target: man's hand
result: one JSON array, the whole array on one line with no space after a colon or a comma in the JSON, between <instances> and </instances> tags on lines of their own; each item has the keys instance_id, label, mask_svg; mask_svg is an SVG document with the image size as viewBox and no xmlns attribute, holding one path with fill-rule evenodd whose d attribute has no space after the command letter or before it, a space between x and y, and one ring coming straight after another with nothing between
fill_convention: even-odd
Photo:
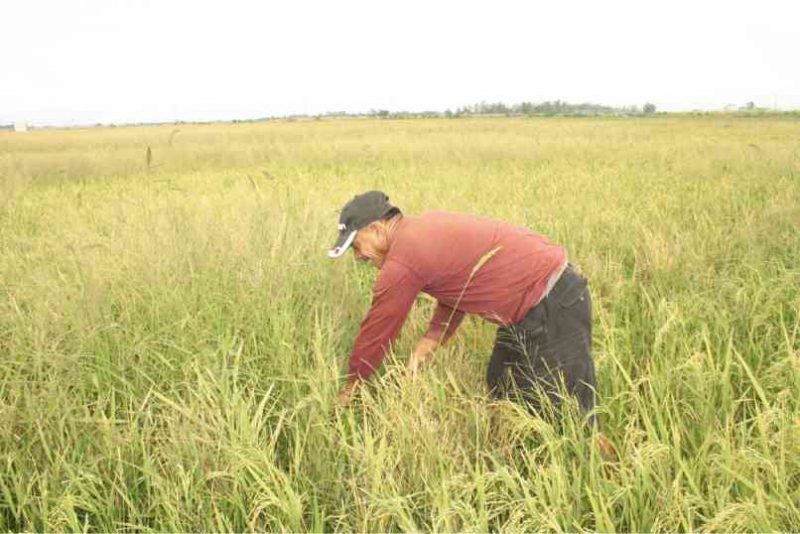
<instances>
[{"instance_id":1,"label":"man's hand","mask_svg":"<svg viewBox=\"0 0 800 534\"><path fill-rule=\"evenodd\" d=\"M355 392L358 382L357 380L351 380L346 383L339 392L337 396L337 404L342 407L347 406L351 402Z\"/></svg>"},{"instance_id":2,"label":"man's hand","mask_svg":"<svg viewBox=\"0 0 800 534\"><path fill-rule=\"evenodd\" d=\"M430 353L439 346L439 341L432 339L423 337L418 343L413 352L407 364L407 369L412 376L416 375L424 364L429 361Z\"/></svg>"},{"instance_id":3,"label":"man's hand","mask_svg":"<svg viewBox=\"0 0 800 534\"><path fill-rule=\"evenodd\" d=\"M413 353L407 364L407 370L411 376L416 376L419 372L419 370L425 361L418 357Z\"/></svg>"}]
</instances>

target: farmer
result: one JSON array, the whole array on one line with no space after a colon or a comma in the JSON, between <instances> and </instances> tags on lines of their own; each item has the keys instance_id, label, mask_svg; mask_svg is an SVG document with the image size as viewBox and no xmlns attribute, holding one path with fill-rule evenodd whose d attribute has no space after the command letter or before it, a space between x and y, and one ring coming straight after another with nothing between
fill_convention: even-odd
<instances>
[{"instance_id":1,"label":"farmer","mask_svg":"<svg viewBox=\"0 0 800 534\"><path fill-rule=\"evenodd\" d=\"M414 375L439 345L446 342L455 332L466 313L473 313L499 326L486 376L490 393L494 398L520 395L530 410L541 415L545 407L560 407L564 392L575 396L583 413L593 410L595 399L595 372L591 352L591 302L586 279L573 270L562 247L553 244L543 235L500 221L459 213L432 212L405 218L382 191L370 191L352 198L343 208L339 221L339 236L328 257L339 258L352 246L357 260L367 261L379 270L370 309L362 323L350 357L348 379L339 394L339 402L348 403L358 383L373 374L399 332L419 292L426 292L438 301L426 331L406 365ZM588 413L590 423L596 423L595 415Z\"/></svg>"}]
</instances>

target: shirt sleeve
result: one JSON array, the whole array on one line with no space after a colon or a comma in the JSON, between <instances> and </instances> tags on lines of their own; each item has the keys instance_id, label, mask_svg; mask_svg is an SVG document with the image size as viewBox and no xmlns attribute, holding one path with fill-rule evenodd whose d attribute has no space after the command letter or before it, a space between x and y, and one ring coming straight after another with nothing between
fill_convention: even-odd
<instances>
[{"instance_id":1,"label":"shirt sleeve","mask_svg":"<svg viewBox=\"0 0 800 534\"><path fill-rule=\"evenodd\" d=\"M349 379L365 379L372 375L380 365L391 344L397 337L412 307L417 295L423 286L417 274L403 265L395 262L388 262L382 268L374 287L371 307L361 324L360 330L356 338L349 364Z\"/></svg>"},{"instance_id":2,"label":"shirt sleeve","mask_svg":"<svg viewBox=\"0 0 800 534\"><path fill-rule=\"evenodd\" d=\"M464 312L460 311L438 301L437 305L432 316L427 330L424 337L435 340L441 343L446 342L455 332L462 321L464 316Z\"/></svg>"}]
</instances>

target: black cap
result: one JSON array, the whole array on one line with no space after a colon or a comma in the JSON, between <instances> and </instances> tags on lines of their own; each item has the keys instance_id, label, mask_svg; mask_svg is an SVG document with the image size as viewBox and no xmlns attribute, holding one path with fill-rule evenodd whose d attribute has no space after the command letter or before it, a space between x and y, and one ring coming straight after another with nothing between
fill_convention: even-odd
<instances>
[{"instance_id":1,"label":"black cap","mask_svg":"<svg viewBox=\"0 0 800 534\"><path fill-rule=\"evenodd\" d=\"M389 197L381 191L370 191L356 196L343 207L339 220L339 235L332 249L328 251L328 256L333 259L341 257L352 244L358 230L377 220L382 219L394 213L399 213L399 209L389 203Z\"/></svg>"}]
</instances>

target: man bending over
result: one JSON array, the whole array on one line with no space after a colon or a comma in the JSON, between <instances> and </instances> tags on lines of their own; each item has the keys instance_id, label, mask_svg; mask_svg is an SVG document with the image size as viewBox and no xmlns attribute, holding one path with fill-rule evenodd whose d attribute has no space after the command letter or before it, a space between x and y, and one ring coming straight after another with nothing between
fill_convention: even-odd
<instances>
[{"instance_id":1,"label":"man bending over","mask_svg":"<svg viewBox=\"0 0 800 534\"><path fill-rule=\"evenodd\" d=\"M563 249L535 232L500 221L460 213L432 212L405 218L382 191L371 191L355 197L343 207L339 221L339 236L328 257L339 258L351 247L357 259L369 262L379 270L370 309L361 325L350 358L348 379L339 394L340 402L348 402L356 385L374 373L401 329L418 294L424 291L438 301L425 333L407 364L413 373L428 360L432 351L451 337L467 312L498 325L496 339L486 375L489 391L495 399L518 393L532 412L541 414L543 399L556 408L561 405L563 392L573 395L593 425L596 381L591 351L591 302L586 279L573 270Z\"/></svg>"}]
</instances>

